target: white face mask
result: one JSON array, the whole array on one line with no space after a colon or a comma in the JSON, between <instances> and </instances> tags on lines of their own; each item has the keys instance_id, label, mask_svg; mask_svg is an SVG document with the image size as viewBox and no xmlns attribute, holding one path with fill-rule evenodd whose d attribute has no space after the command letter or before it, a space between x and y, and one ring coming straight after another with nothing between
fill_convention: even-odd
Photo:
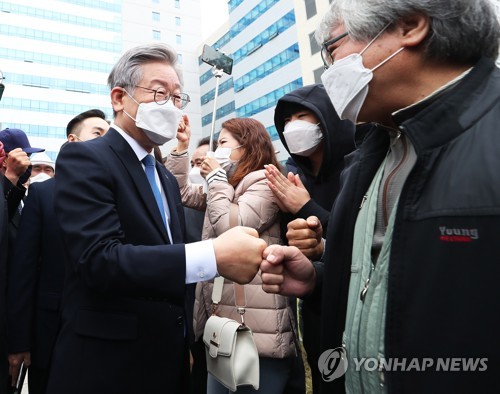
<instances>
[{"instance_id":1,"label":"white face mask","mask_svg":"<svg viewBox=\"0 0 500 394\"><path fill-rule=\"evenodd\" d=\"M233 150L238 149L242 146L241 145L234 148L219 147L215 150L214 155L215 158L221 166L231 161L230 157Z\"/></svg>"},{"instance_id":2,"label":"white face mask","mask_svg":"<svg viewBox=\"0 0 500 394\"><path fill-rule=\"evenodd\" d=\"M132 100L138 104L138 108L135 119L124 110L124 112L128 117L136 122L136 126L142 129L148 138L156 145L162 145L176 137L177 131L183 112L173 105L172 101L168 100L165 104L159 105L154 101L147 103L138 103L129 93L125 91L132 99Z\"/></svg>"},{"instance_id":3,"label":"white face mask","mask_svg":"<svg viewBox=\"0 0 500 394\"><path fill-rule=\"evenodd\" d=\"M352 54L335 62L322 74L321 78L327 93L340 119L347 119L356 124L358 115L368 94L368 85L373 77L373 71L375 70L403 50L404 46L388 57L374 68L368 70L363 64L362 55L366 50L385 30L388 26L375 36L359 54Z\"/></svg>"},{"instance_id":4,"label":"white face mask","mask_svg":"<svg viewBox=\"0 0 500 394\"><path fill-rule=\"evenodd\" d=\"M201 176L199 167L195 166L196 167L192 167L189 173L189 179L190 183L195 184L203 184L205 181L205 179Z\"/></svg>"},{"instance_id":5,"label":"white face mask","mask_svg":"<svg viewBox=\"0 0 500 394\"><path fill-rule=\"evenodd\" d=\"M43 182L52 178L52 177L45 173L40 173L30 178L30 183Z\"/></svg>"},{"instance_id":6,"label":"white face mask","mask_svg":"<svg viewBox=\"0 0 500 394\"><path fill-rule=\"evenodd\" d=\"M323 138L323 135L319 124L315 124L302 120L297 120L289 122L285 125L283 135L289 150L291 154L295 154L301 156L308 156L315 151Z\"/></svg>"},{"instance_id":7,"label":"white face mask","mask_svg":"<svg viewBox=\"0 0 500 394\"><path fill-rule=\"evenodd\" d=\"M238 161L232 160L230 158L232 151L241 147L241 145L234 148L219 147L214 151L214 156L223 169L225 170L228 177L231 177L237 167Z\"/></svg>"}]
</instances>

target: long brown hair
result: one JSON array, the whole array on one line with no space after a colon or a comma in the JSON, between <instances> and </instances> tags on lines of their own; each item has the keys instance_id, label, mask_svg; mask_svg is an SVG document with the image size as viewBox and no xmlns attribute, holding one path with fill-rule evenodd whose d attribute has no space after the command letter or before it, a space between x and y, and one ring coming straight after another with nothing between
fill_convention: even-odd
<instances>
[{"instance_id":1,"label":"long brown hair","mask_svg":"<svg viewBox=\"0 0 500 394\"><path fill-rule=\"evenodd\" d=\"M263 169L264 164L272 164L281 170L281 166L276 157L275 150L270 137L267 131L262 123L256 120L249 118L234 118L226 121L222 124L222 128L227 130L238 142L244 149L243 155L238 162L237 167L233 175L229 178L229 183L234 187L247 175L251 172Z\"/></svg>"}]
</instances>

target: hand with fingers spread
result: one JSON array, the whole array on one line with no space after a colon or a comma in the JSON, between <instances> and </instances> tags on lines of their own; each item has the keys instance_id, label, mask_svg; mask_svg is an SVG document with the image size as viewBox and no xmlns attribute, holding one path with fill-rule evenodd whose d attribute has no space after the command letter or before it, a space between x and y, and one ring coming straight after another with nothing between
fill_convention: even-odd
<instances>
[{"instance_id":1,"label":"hand with fingers spread","mask_svg":"<svg viewBox=\"0 0 500 394\"><path fill-rule=\"evenodd\" d=\"M322 255L324 250L324 246L322 238L323 233L321 223L317 217L311 216L306 220L299 218L288 223L287 228L287 233L288 245L297 247L306 257L312 260L318 260Z\"/></svg>"},{"instance_id":2,"label":"hand with fingers spread","mask_svg":"<svg viewBox=\"0 0 500 394\"><path fill-rule=\"evenodd\" d=\"M309 192L306 189L301 180L299 175L289 172L287 176L283 175L274 165L265 165L265 174L268 181L268 185L271 189L278 199L281 211L288 212L295 214L311 199Z\"/></svg>"},{"instance_id":3,"label":"hand with fingers spread","mask_svg":"<svg viewBox=\"0 0 500 394\"><path fill-rule=\"evenodd\" d=\"M188 149L191 136L191 130L189 118L186 114L183 114L179 123L177 131L177 141L178 141L176 149L177 152L182 152Z\"/></svg>"},{"instance_id":4,"label":"hand with fingers spread","mask_svg":"<svg viewBox=\"0 0 500 394\"><path fill-rule=\"evenodd\" d=\"M276 245L271 245L264 250L262 263L260 267L261 271L262 284L263 290L269 293L275 293L287 296L293 295L301 297L309 293L314 289L316 278L316 272L310 260L305 256L295 247Z\"/></svg>"}]
</instances>

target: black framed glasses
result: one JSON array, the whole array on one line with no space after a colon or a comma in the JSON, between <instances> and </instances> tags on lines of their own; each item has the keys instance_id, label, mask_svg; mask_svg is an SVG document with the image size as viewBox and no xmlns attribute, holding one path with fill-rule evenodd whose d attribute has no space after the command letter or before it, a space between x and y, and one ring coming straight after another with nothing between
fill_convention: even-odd
<instances>
[{"instance_id":1,"label":"black framed glasses","mask_svg":"<svg viewBox=\"0 0 500 394\"><path fill-rule=\"evenodd\" d=\"M154 101L159 105L163 105L167 103L170 98L176 107L180 109L184 109L188 104L190 102L190 98L188 94L184 93L178 93L172 94L163 88L153 89L144 87L137 85L134 86L154 93Z\"/></svg>"},{"instance_id":2,"label":"black framed glasses","mask_svg":"<svg viewBox=\"0 0 500 394\"><path fill-rule=\"evenodd\" d=\"M321 48L321 57L323 61L325 70L329 68L334 62L332 55L333 50L328 49L333 45L348 35L347 31L345 33L326 41L322 43Z\"/></svg>"}]
</instances>

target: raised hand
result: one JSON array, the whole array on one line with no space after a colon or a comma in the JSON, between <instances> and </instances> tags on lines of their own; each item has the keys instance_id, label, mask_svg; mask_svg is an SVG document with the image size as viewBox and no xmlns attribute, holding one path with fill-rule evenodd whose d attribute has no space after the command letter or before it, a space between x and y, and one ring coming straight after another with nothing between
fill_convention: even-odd
<instances>
[{"instance_id":1,"label":"raised hand","mask_svg":"<svg viewBox=\"0 0 500 394\"><path fill-rule=\"evenodd\" d=\"M189 118L186 114L183 114L178 126L176 139L177 137L177 142L178 140L176 151L180 152L184 151L188 149L191 136L191 130Z\"/></svg>"},{"instance_id":2,"label":"raised hand","mask_svg":"<svg viewBox=\"0 0 500 394\"><path fill-rule=\"evenodd\" d=\"M205 156L204 158L203 156L203 160L202 164L200 168L200 174L205 178L211 172L217 168L221 167L218 161L213 157L209 156Z\"/></svg>"},{"instance_id":3,"label":"raised hand","mask_svg":"<svg viewBox=\"0 0 500 394\"><path fill-rule=\"evenodd\" d=\"M289 172L286 178L275 166L271 164L272 165L265 165L265 174L268 181L268 185L278 199L279 200L278 204L281 210L285 212L289 212L296 214L310 199L309 193L304 186L298 174L294 175L293 173Z\"/></svg>"},{"instance_id":4,"label":"raised hand","mask_svg":"<svg viewBox=\"0 0 500 394\"><path fill-rule=\"evenodd\" d=\"M322 227L321 223L317 217L311 216L306 220L299 218L288 223L287 228L287 233L288 245L297 247L306 257L312 260L318 260L322 255L324 250L324 246L322 238Z\"/></svg>"},{"instance_id":5,"label":"raised hand","mask_svg":"<svg viewBox=\"0 0 500 394\"><path fill-rule=\"evenodd\" d=\"M20 148L16 148L9 152L5 162L6 168L5 176L9 179L9 181L15 185L18 181L21 176L24 175L30 164L30 160L26 152L25 152Z\"/></svg>"}]
</instances>

